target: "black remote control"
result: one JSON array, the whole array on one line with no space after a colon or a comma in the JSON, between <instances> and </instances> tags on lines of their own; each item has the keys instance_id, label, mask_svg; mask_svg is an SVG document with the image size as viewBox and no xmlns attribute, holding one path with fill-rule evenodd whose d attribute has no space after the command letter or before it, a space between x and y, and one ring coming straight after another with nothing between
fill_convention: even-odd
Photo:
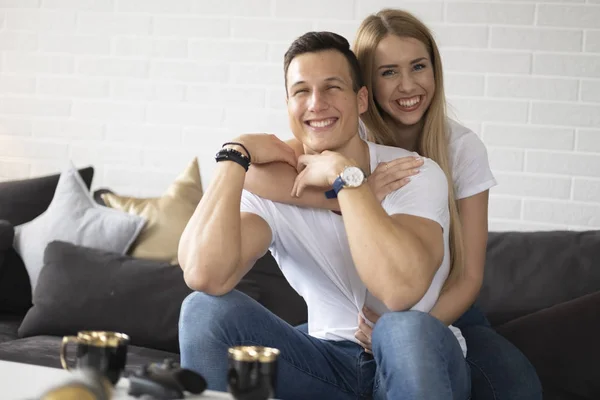
<instances>
[{"instance_id":1,"label":"black remote control","mask_svg":"<svg viewBox=\"0 0 600 400\"><path fill-rule=\"evenodd\" d=\"M182 369L179 365L171 359L167 359L161 364L150 364L142 367L140 371L128 376L130 383L129 394L135 397L145 395L149 395L158 400L162 400L183 399L186 391L195 394L199 394L206 390L207 385L205 379L200 375L188 369Z\"/></svg>"}]
</instances>

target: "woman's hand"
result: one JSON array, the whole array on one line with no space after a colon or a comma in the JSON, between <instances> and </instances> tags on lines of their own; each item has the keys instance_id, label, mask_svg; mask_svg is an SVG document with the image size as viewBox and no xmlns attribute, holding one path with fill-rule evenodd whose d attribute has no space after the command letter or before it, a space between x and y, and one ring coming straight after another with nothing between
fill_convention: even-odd
<instances>
[{"instance_id":1,"label":"woman's hand","mask_svg":"<svg viewBox=\"0 0 600 400\"><path fill-rule=\"evenodd\" d=\"M266 164L274 162L284 162L296 168L298 161L294 149L273 134L256 133L258 134L244 134L234 139L233 141L244 145L243 152L248 151L252 164ZM235 145L227 145L230 147L235 147Z\"/></svg>"},{"instance_id":2,"label":"woman's hand","mask_svg":"<svg viewBox=\"0 0 600 400\"><path fill-rule=\"evenodd\" d=\"M423 159L420 157L411 156L396 159L389 162L380 163L368 179L367 182L380 203L390 193L404 186L410 182L410 177L419 173L419 169L423 164Z\"/></svg>"},{"instance_id":3,"label":"woman's hand","mask_svg":"<svg viewBox=\"0 0 600 400\"><path fill-rule=\"evenodd\" d=\"M365 319L359 314L358 318L358 322L359 328L355 333L355 338L359 341L360 345L364 348L366 353L372 354L372 343L371 336L372 338L373 327L378 320L380 316L364 306L363 312L368 321L372 325L369 325Z\"/></svg>"}]
</instances>

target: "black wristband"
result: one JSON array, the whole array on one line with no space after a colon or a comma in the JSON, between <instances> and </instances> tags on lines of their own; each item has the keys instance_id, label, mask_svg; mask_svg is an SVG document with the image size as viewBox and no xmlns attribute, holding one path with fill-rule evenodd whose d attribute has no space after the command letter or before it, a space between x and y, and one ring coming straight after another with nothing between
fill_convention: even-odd
<instances>
[{"instance_id":1,"label":"black wristband","mask_svg":"<svg viewBox=\"0 0 600 400\"><path fill-rule=\"evenodd\" d=\"M248 156L249 162L251 162L251 157L250 153L246 147L242 144L238 142L227 142L222 145L222 147L223 147L227 145L237 145L244 149L246 152Z\"/></svg>"},{"instance_id":2,"label":"black wristband","mask_svg":"<svg viewBox=\"0 0 600 400\"><path fill-rule=\"evenodd\" d=\"M230 148L221 149L216 155L214 159L218 162L225 161L232 161L237 163L243 167L247 172L250 165L250 161L249 157L238 151L234 149Z\"/></svg>"}]
</instances>

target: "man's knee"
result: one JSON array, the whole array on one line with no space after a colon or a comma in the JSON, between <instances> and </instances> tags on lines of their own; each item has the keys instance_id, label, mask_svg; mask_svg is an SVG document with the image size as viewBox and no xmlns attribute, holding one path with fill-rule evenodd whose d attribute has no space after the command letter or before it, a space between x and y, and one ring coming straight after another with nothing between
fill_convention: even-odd
<instances>
[{"instance_id":1,"label":"man's knee","mask_svg":"<svg viewBox=\"0 0 600 400\"><path fill-rule=\"evenodd\" d=\"M423 343L429 340L437 341L439 338L438 334L448 327L434 317L427 313L410 310L411 311L391 312L382 315L376 324L373 333L373 342L391 341L398 341L406 344L410 339Z\"/></svg>"},{"instance_id":2,"label":"man's knee","mask_svg":"<svg viewBox=\"0 0 600 400\"><path fill-rule=\"evenodd\" d=\"M206 329L222 325L222 322L236 320L233 314L240 316L246 314L250 305L251 300L243 294L235 290L221 296L212 296L202 292L194 292L188 295L182 303L179 321L179 331L191 329L197 332Z\"/></svg>"}]
</instances>

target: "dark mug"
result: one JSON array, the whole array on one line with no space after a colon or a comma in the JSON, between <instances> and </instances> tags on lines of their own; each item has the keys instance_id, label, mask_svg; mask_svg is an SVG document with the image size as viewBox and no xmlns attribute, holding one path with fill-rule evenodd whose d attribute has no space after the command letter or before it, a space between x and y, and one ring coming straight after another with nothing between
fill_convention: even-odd
<instances>
[{"instance_id":1,"label":"dark mug","mask_svg":"<svg viewBox=\"0 0 600 400\"><path fill-rule=\"evenodd\" d=\"M130 340L128 335L122 333L101 331L80 331L77 336L65 336L62 341L60 353L62 367L67 370L71 369L67 362L67 352L68 344L73 342L77 344L75 369L93 369L104 375L114 386L118 382L125 368L127 357L127 347Z\"/></svg>"},{"instance_id":2,"label":"dark mug","mask_svg":"<svg viewBox=\"0 0 600 400\"><path fill-rule=\"evenodd\" d=\"M227 378L228 382L228 390L236 400L265 400L274 396L277 379L277 359L280 353L278 349L259 346L237 346L229 348L229 365Z\"/></svg>"}]
</instances>

